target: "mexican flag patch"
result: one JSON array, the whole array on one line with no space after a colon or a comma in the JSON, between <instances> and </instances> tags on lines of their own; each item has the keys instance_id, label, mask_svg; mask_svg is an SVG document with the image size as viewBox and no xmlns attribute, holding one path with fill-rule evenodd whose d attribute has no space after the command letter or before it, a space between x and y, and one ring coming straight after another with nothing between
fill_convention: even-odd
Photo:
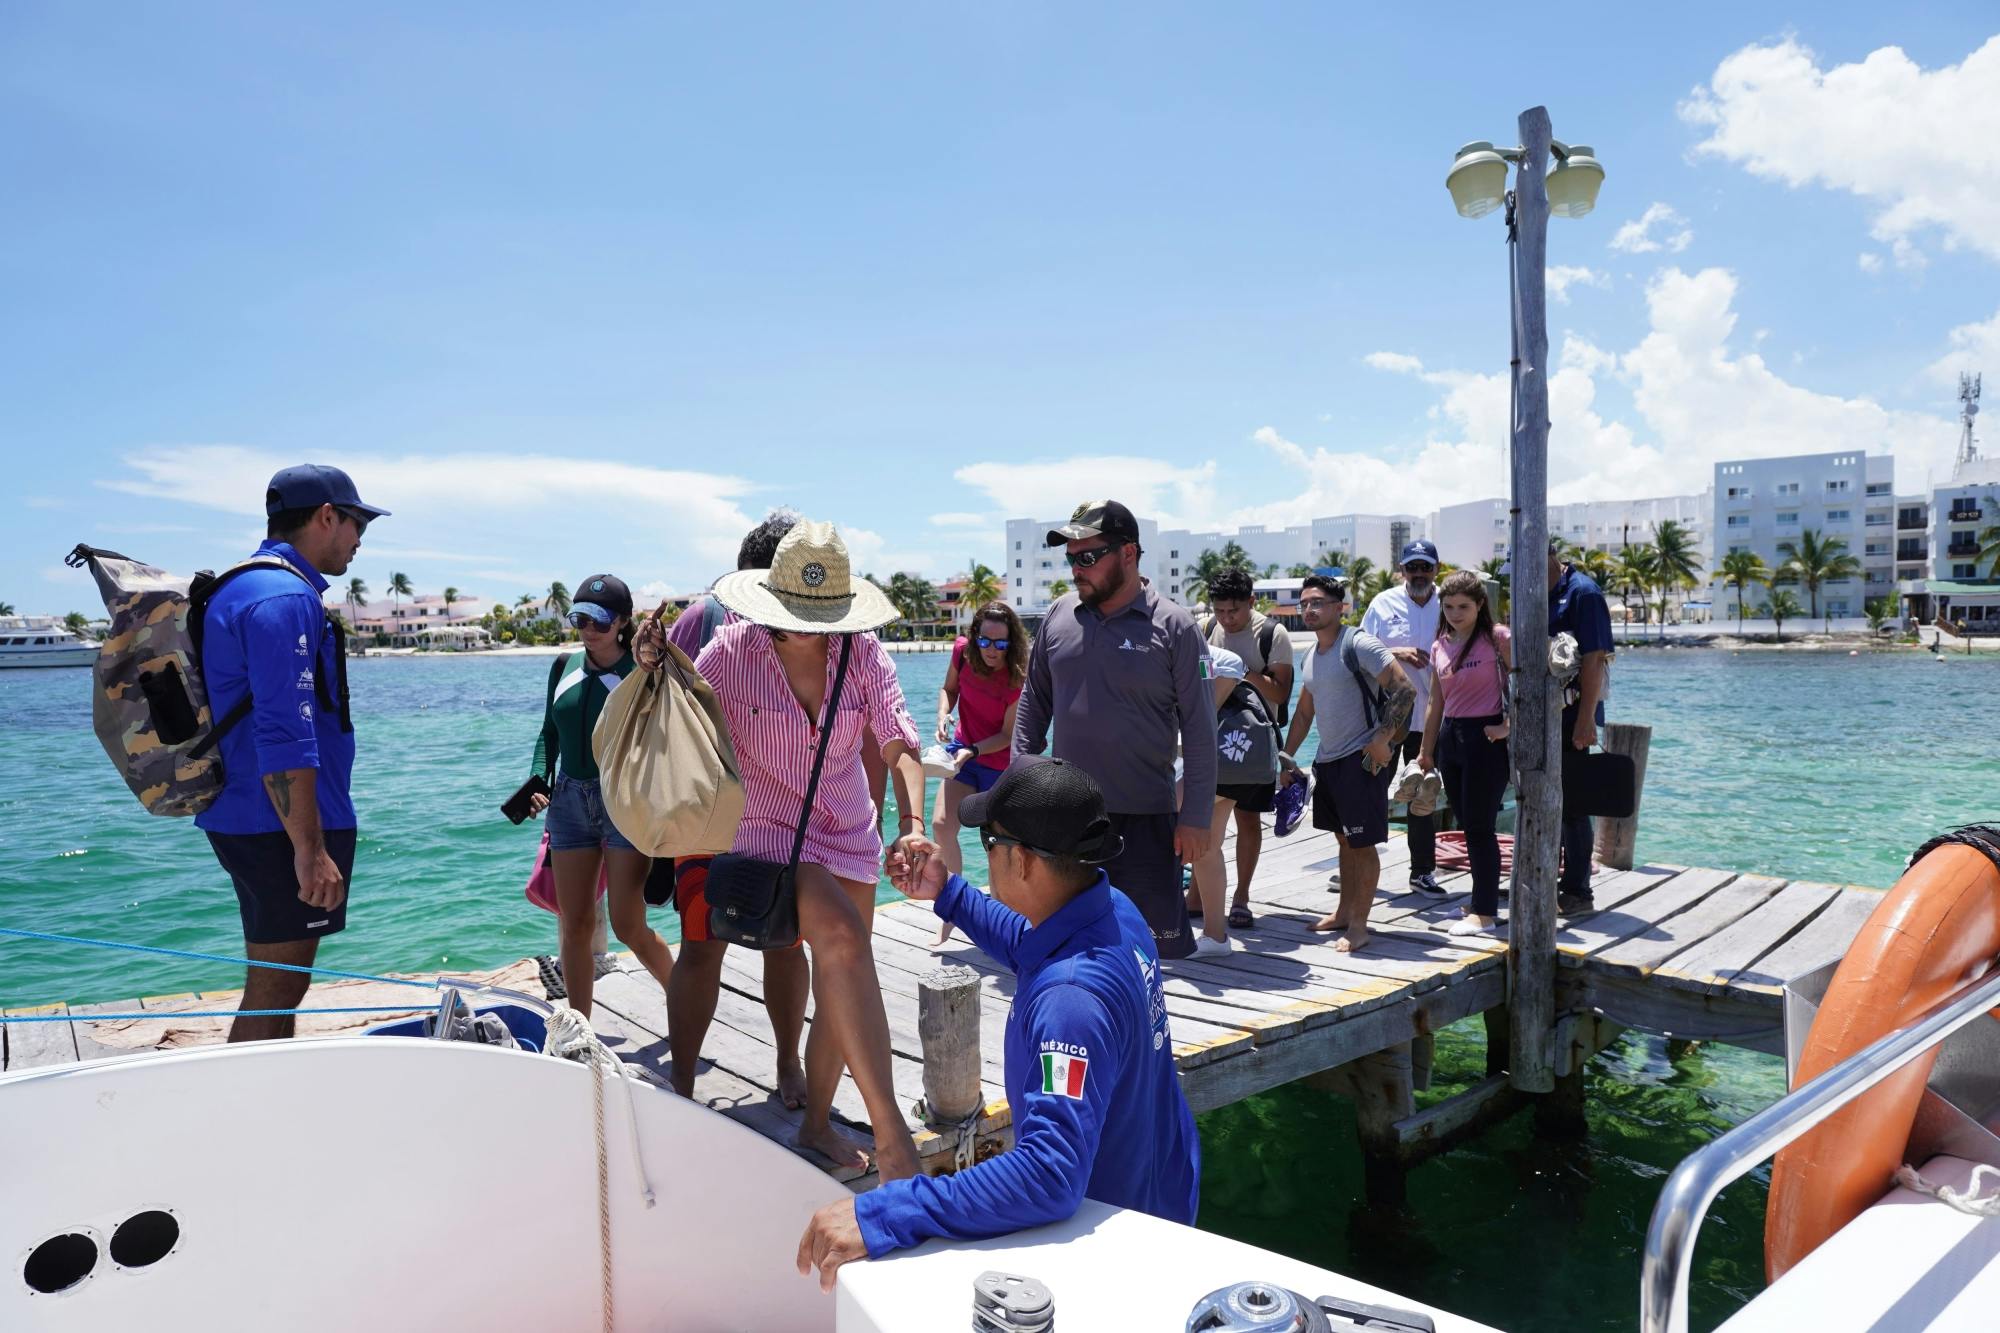
<instances>
[{"instance_id":1,"label":"mexican flag patch","mask_svg":"<svg viewBox=\"0 0 2000 1333\"><path fill-rule=\"evenodd\" d=\"M1088 1065L1088 1057L1046 1051L1041 1054L1043 1079L1042 1092L1079 1100L1083 1098Z\"/></svg>"}]
</instances>

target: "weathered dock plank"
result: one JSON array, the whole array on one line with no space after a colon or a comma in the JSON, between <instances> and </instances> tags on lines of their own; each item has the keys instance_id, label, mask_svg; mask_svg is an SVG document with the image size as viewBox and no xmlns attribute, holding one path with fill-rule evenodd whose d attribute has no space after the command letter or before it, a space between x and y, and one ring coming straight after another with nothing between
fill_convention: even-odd
<instances>
[{"instance_id":1,"label":"weathered dock plank","mask_svg":"<svg viewBox=\"0 0 2000 1333\"><path fill-rule=\"evenodd\" d=\"M1646 930L1594 951L1589 960L1593 970L1645 975L1673 956L1683 953L1747 915L1783 887L1785 881L1764 876L1744 875L1729 877L1710 892L1692 894L1686 903L1665 911L1672 894L1660 900L1661 913ZM1693 885L1698 873L1690 870L1678 878L1679 888Z\"/></svg>"},{"instance_id":2,"label":"weathered dock plank","mask_svg":"<svg viewBox=\"0 0 2000 1333\"><path fill-rule=\"evenodd\" d=\"M1652 975L1667 984L1684 986L1713 994L1732 988L1749 993L1765 993L1777 1000L1783 980L1767 981L1755 967L1757 962L1800 931L1830 904L1839 891L1834 886L1805 882L1791 882L1735 922L1711 934L1660 966Z\"/></svg>"},{"instance_id":3,"label":"weathered dock plank","mask_svg":"<svg viewBox=\"0 0 2000 1333\"><path fill-rule=\"evenodd\" d=\"M1811 971L1843 955L1864 922L1885 897L1881 891L1855 886L1844 886L1835 898L1799 932L1754 964L1758 985L1769 988Z\"/></svg>"},{"instance_id":4,"label":"weathered dock plank","mask_svg":"<svg viewBox=\"0 0 2000 1333\"><path fill-rule=\"evenodd\" d=\"M67 1022L37 1022L4 1025L7 1036L5 1069L9 1071L42 1068L76 1062L78 1055L72 1025ZM5 1014L26 1016L65 1015L69 1012L65 1004L56 1003L42 1006L7 1009Z\"/></svg>"}]
</instances>

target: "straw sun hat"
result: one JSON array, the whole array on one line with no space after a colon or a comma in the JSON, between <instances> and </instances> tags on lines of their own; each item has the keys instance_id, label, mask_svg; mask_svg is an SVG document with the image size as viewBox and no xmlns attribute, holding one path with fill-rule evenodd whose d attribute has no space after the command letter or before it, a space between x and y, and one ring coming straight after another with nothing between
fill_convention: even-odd
<instances>
[{"instance_id":1,"label":"straw sun hat","mask_svg":"<svg viewBox=\"0 0 2000 1333\"><path fill-rule=\"evenodd\" d=\"M836 528L829 523L801 520L781 539L769 570L741 570L724 576L713 588L713 594L728 610L753 623L778 630L814 634L859 632L877 629L897 619L899 614L884 592L871 583L852 575L847 549Z\"/></svg>"}]
</instances>

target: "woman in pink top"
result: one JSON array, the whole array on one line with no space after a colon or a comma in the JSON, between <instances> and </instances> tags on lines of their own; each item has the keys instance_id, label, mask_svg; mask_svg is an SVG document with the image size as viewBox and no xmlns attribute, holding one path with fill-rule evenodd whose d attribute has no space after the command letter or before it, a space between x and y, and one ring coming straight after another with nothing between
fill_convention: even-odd
<instances>
[{"instance_id":1,"label":"woman in pink top","mask_svg":"<svg viewBox=\"0 0 2000 1333\"><path fill-rule=\"evenodd\" d=\"M941 784L933 811L932 835L948 873L961 874L964 869L957 810L963 797L990 789L1009 766L1017 705L1025 682L1028 645L1026 631L1015 611L1004 600L986 602L971 622L972 636L957 638L939 697L936 735L939 742L950 746L959 771ZM950 937L950 923L939 920L938 944ZM950 720L954 707L959 715L956 729Z\"/></svg>"},{"instance_id":2,"label":"woman in pink top","mask_svg":"<svg viewBox=\"0 0 2000 1333\"><path fill-rule=\"evenodd\" d=\"M1456 936L1496 933L1501 863L1496 826L1510 773L1506 693L1512 667L1508 628L1494 623L1479 574L1463 570L1451 574L1440 587L1442 626L1429 654L1437 686L1431 692L1417 764L1425 771L1440 770L1450 804L1464 832L1473 886L1465 916L1449 929Z\"/></svg>"},{"instance_id":3,"label":"woman in pink top","mask_svg":"<svg viewBox=\"0 0 2000 1333\"><path fill-rule=\"evenodd\" d=\"M920 849L924 778L916 754L917 740L889 655L868 631L895 619L896 611L872 584L851 577L846 547L830 524L801 521L780 542L770 570L742 570L720 579L712 594L740 619L717 630L695 664L715 689L728 724L745 788L746 807L731 851L783 863L790 855L822 730L831 736L797 872L799 934L811 946L812 982L818 1008L805 1053L808 1099L798 1141L844 1165L867 1163L861 1148L830 1125L830 1110L843 1065L851 1070L876 1132L876 1166L885 1179L917 1174L918 1159L891 1080L889 1031L871 949L871 924L883 849L861 750L873 732L895 779L901 831L913 855ZM829 708L842 648L851 653L837 708Z\"/></svg>"}]
</instances>

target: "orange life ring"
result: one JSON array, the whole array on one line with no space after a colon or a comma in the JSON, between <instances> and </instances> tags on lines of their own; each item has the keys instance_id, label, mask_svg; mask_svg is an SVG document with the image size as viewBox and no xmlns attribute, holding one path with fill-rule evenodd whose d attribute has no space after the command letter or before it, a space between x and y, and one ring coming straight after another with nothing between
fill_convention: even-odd
<instances>
[{"instance_id":1,"label":"orange life ring","mask_svg":"<svg viewBox=\"0 0 2000 1333\"><path fill-rule=\"evenodd\" d=\"M1908 869L1871 914L1840 963L1810 1031L1799 1065L1799 1083L1820 1075L1946 998L2000 959L2000 868L1972 846L1949 844L1936 847ZM1852 1102L1776 1155L1767 1208L1765 1251L1768 1277L1776 1279L1888 1192L1895 1169L1902 1164L1921 1097L1937 1053L1932 1050Z\"/></svg>"}]
</instances>

